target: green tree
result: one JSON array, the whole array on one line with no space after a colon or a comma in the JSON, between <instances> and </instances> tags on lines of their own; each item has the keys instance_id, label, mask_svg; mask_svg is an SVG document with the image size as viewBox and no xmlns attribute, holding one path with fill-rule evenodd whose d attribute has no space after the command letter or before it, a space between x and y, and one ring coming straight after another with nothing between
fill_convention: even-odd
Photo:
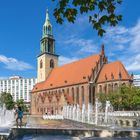
<instances>
[{"instance_id":1,"label":"green tree","mask_svg":"<svg viewBox=\"0 0 140 140\"><path fill-rule=\"evenodd\" d=\"M121 5L122 1L123 0L58 0L53 0L51 1L56 2L56 7L54 10L54 15L56 19L57 23L58 23L62 24L64 21L64 19L67 19L69 22L74 23L78 14L83 14L87 13L88 16L89 14L89 22L92 24L93 28L97 30L99 36L101 36L106 32L103 26L106 24L107 24L110 26L115 26L119 23L118 22L122 20L122 15L118 14L117 13L116 11L118 6Z\"/></svg>"},{"instance_id":2,"label":"green tree","mask_svg":"<svg viewBox=\"0 0 140 140\"><path fill-rule=\"evenodd\" d=\"M1 92L0 99L0 103L1 105L5 104L6 108L6 109L10 110L14 108L15 103L14 103L12 95L9 93L3 92L2 94Z\"/></svg>"},{"instance_id":3,"label":"green tree","mask_svg":"<svg viewBox=\"0 0 140 140\"><path fill-rule=\"evenodd\" d=\"M103 93L99 93L98 96L99 101L100 101L104 106L107 100L108 100L108 96L105 96L107 95Z\"/></svg>"},{"instance_id":4,"label":"green tree","mask_svg":"<svg viewBox=\"0 0 140 140\"><path fill-rule=\"evenodd\" d=\"M110 93L106 95L104 94L100 94L99 99L103 104L104 104L106 100L109 100L113 106L115 110L137 110L140 106L140 89L135 87L129 87L123 86L121 87L116 91L111 93Z\"/></svg>"},{"instance_id":5,"label":"green tree","mask_svg":"<svg viewBox=\"0 0 140 140\"><path fill-rule=\"evenodd\" d=\"M16 105L21 107L24 112L28 112L28 109L26 105L25 104L23 99L20 99L16 101Z\"/></svg>"}]
</instances>

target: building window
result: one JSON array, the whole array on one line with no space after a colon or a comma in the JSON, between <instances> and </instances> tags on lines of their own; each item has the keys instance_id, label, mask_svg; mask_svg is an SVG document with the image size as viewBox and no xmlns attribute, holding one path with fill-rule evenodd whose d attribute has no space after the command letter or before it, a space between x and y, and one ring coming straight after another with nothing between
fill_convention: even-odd
<instances>
[{"instance_id":1,"label":"building window","mask_svg":"<svg viewBox=\"0 0 140 140\"><path fill-rule=\"evenodd\" d=\"M40 64L40 68L43 68L43 63L41 59Z\"/></svg>"},{"instance_id":2,"label":"building window","mask_svg":"<svg viewBox=\"0 0 140 140\"><path fill-rule=\"evenodd\" d=\"M79 103L79 87L77 87L77 94L76 98L77 96L76 101L78 105Z\"/></svg>"},{"instance_id":3,"label":"building window","mask_svg":"<svg viewBox=\"0 0 140 140\"><path fill-rule=\"evenodd\" d=\"M84 87L82 85L81 89L82 87L82 102L84 105L85 100L84 102Z\"/></svg>"},{"instance_id":4,"label":"building window","mask_svg":"<svg viewBox=\"0 0 140 140\"><path fill-rule=\"evenodd\" d=\"M89 86L88 85L89 91L89 103L93 102L92 101L92 98L91 93L92 95L91 91L91 87Z\"/></svg>"},{"instance_id":5,"label":"building window","mask_svg":"<svg viewBox=\"0 0 140 140\"><path fill-rule=\"evenodd\" d=\"M118 87L118 84L116 82L114 86L114 91L117 91Z\"/></svg>"},{"instance_id":6,"label":"building window","mask_svg":"<svg viewBox=\"0 0 140 140\"><path fill-rule=\"evenodd\" d=\"M46 27L44 25L44 36L46 33Z\"/></svg>"},{"instance_id":7,"label":"building window","mask_svg":"<svg viewBox=\"0 0 140 140\"><path fill-rule=\"evenodd\" d=\"M62 89L62 93L65 93L65 91L66 90Z\"/></svg>"},{"instance_id":8,"label":"building window","mask_svg":"<svg viewBox=\"0 0 140 140\"><path fill-rule=\"evenodd\" d=\"M52 58L50 61L50 68L54 68L54 60Z\"/></svg>"},{"instance_id":9,"label":"building window","mask_svg":"<svg viewBox=\"0 0 140 140\"><path fill-rule=\"evenodd\" d=\"M73 104L74 102L74 88L72 88L72 94Z\"/></svg>"},{"instance_id":10,"label":"building window","mask_svg":"<svg viewBox=\"0 0 140 140\"><path fill-rule=\"evenodd\" d=\"M100 85L99 88L99 93L102 93L102 85Z\"/></svg>"},{"instance_id":11,"label":"building window","mask_svg":"<svg viewBox=\"0 0 140 140\"><path fill-rule=\"evenodd\" d=\"M49 26L48 29L48 34L51 35L51 26Z\"/></svg>"},{"instance_id":12,"label":"building window","mask_svg":"<svg viewBox=\"0 0 140 140\"><path fill-rule=\"evenodd\" d=\"M122 86L126 86L125 82L124 84L123 82Z\"/></svg>"},{"instance_id":13,"label":"building window","mask_svg":"<svg viewBox=\"0 0 140 140\"><path fill-rule=\"evenodd\" d=\"M113 92L113 84L111 84L111 92Z\"/></svg>"},{"instance_id":14,"label":"building window","mask_svg":"<svg viewBox=\"0 0 140 140\"><path fill-rule=\"evenodd\" d=\"M108 84L108 93L112 92L112 89L111 84Z\"/></svg>"},{"instance_id":15,"label":"building window","mask_svg":"<svg viewBox=\"0 0 140 140\"><path fill-rule=\"evenodd\" d=\"M104 92L107 93L107 85L104 85Z\"/></svg>"},{"instance_id":16,"label":"building window","mask_svg":"<svg viewBox=\"0 0 140 140\"><path fill-rule=\"evenodd\" d=\"M69 96L69 88L67 88L67 93Z\"/></svg>"}]
</instances>

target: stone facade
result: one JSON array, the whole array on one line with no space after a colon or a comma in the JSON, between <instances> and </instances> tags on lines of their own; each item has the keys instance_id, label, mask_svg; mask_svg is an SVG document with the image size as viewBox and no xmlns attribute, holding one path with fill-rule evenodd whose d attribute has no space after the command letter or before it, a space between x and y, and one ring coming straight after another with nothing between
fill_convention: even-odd
<instances>
[{"instance_id":1,"label":"stone facade","mask_svg":"<svg viewBox=\"0 0 140 140\"><path fill-rule=\"evenodd\" d=\"M40 56L39 55L37 60L38 64L37 62L38 68L37 75L38 73L37 78L38 82L41 82L46 80L50 73L53 68L58 66L58 56L56 55L52 55L46 53L42 54Z\"/></svg>"},{"instance_id":2,"label":"stone facade","mask_svg":"<svg viewBox=\"0 0 140 140\"><path fill-rule=\"evenodd\" d=\"M53 114L51 113L55 114L59 113L60 114L62 113L62 109L64 105L71 104L79 104L81 108L83 103L84 104L85 104L87 108L88 104L89 103L90 103L94 104L95 98L97 95L97 94L101 93L108 94L109 92L109 85L111 84L108 82L109 83L105 82L107 83L97 84L96 89L96 94L93 87L93 92L91 92L91 89L90 89L92 85L88 83L76 85L74 85L66 87L62 87L55 89L50 90L42 91L35 93L32 94L32 105L31 103L32 109L32 114L44 114L48 112L48 113ZM113 84L112 91L116 90L119 86L123 84L130 85L130 83L129 81L125 81L117 82L119 81L117 81L111 82L112 86ZM101 92L100 89L101 85L103 87L107 86L107 89L105 93L105 90Z\"/></svg>"}]
</instances>

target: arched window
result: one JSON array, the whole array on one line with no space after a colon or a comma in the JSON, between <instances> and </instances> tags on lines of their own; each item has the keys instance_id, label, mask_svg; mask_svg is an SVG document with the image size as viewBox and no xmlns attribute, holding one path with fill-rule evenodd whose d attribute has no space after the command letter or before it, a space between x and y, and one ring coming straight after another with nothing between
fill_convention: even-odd
<instances>
[{"instance_id":1,"label":"arched window","mask_svg":"<svg viewBox=\"0 0 140 140\"><path fill-rule=\"evenodd\" d=\"M85 101L84 100L84 87L82 85L81 89L82 93L82 103L83 105Z\"/></svg>"},{"instance_id":2,"label":"arched window","mask_svg":"<svg viewBox=\"0 0 140 140\"><path fill-rule=\"evenodd\" d=\"M69 88L67 88L67 93L69 96Z\"/></svg>"},{"instance_id":3,"label":"arched window","mask_svg":"<svg viewBox=\"0 0 140 140\"><path fill-rule=\"evenodd\" d=\"M91 91L91 87L89 86L88 85L89 91L89 103L93 102L92 101L92 98L91 93L92 95Z\"/></svg>"},{"instance_id":4,"label":"arched window","mask_svg":"<svg viewBox=\"0 0 140 140\"><path fill-rule=\"evenodd\" d=\"M48 34L51 35L51 26L48 26Z\"/></svg>"},{"instance_id":5,"label":"arched window","mask_svg":"<svg viewBox=\"0 0 140 140\"><path fill-rule=\"evenodd\" d=\"M107 93L107 85L104 85L104 92Z\"/></svg>"},{"instance_id":6,"label":"arched window","mask_svg":"<svg viewBox=\"0 0 140 140\"><path fill-rule=\"evenodd\" d=\"M125 82L124 84L123 82L122 86L126 86Z\"/></svg>"},{"instance_id":7,"label":"arched window","mask_svg":"<svg viewBox=\"0 0 140 140\"><path fill-rule=\"evenodd\" d=\"M72 88L72 94L73 104L74 102L74 88Z\"/></svg>"},{"instance_id":8,"label":"arched window","mask_svg":"<svg viewBox=\"0 0 140 140\"><path fill-rule=\"evenodd\" d=\"M99 93L102 93L102 85L99 85Z\"/></svg>"},{"instance_id":9,"label":"arched window","mask_svg":"<svg viewBox=\"0 0 140 140\"><path fill-rule=\"evenodd\" d=\"M108 93L112 92L112 89L111 84L108 84Z\"/></svg>"},{"instance_id":10,"label":"arched window","mask_svg":"<svg viewBox=\"0 0 140 140\"><path fill-rule=\"evenodd\" d=\"M65 93L65 91L66 90L62 89L62 92Z\"/></svg>"},{"instance_id":11,"label":"arched window","mask_svg":"<svg viewBox=\"0 0 140 140\"><path fill-rule=\"evenodd\" d=\"M40 68L43 68L43 63L41 59L40 64Z\"/></svg>"},{"instance_id":12,"label":"arched window","mask_svg":"<svg viewBox=\"0 0 140 140\"><path fill-rule=\"evenodd\" d=\"M46 27L44 25L43 31L44 29L43 33L44 31L44 35L46 35Z\"/></svg>"},{"instance_id":13,"label":"arched window","mask_svg":"<svg viewBox=\"0 0 140 140\"><path fill-rule=\"evenodd\" d=\"M54 68L54 60L52 58L50 61L50 68Z\"/></svg>"},{"instance_id":14,"label":"arched window","mask_svg":"<svg viewBox=\"0 0 140 140\"><path fill-rule=\"evenodd\" d=\"M118 88L118 84L116 82L114 85L114 90L115 92Z\"/></svg>"},{"instance_id":15,"label":"arched window","mask_svg":"<svg viewBox=\"0 0 140 140\"><path fill-rule=\"evenodd\" d=\"M76 101L78 105L79 103L79 87L77 87L77 92Z\"/></svg>"},{"instance_id":16,"label":"arched window","mask_svg":"<svg viewBox=\"0 0 140 140\"><path fill-rule=\"evenodd\" d=\"M113 92L113 84L111 84L111 92Z\"/></svg>"}]
</instances>

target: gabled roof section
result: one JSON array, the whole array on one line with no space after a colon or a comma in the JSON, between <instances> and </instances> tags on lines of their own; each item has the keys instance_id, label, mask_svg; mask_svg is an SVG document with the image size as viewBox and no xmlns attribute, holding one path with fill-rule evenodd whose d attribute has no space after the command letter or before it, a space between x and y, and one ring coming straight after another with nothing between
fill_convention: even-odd
<instances>
[{"instance_id":1,"label":"gabled roof section","mask_svg":"<svg viewBox=\"0 0 140 140\"><path fill-rule=\"evenodd\" d=\"M78 61L76 61L72 63L64 65L60 67L54 68L50 74L46 81L36 84L32 91L33 92L35 92L50 89L66 86L70 85L74 85L76 84L88 82L88 76L90 76L92 72L92 69L94 69L96 65L96 62L99 61L100 57L100 54L96 54L98 55L95 55L82 59Z\"/></svg>"},{"instance_id":2,"label":"gabled roof section","mask_svg":"<svg viewBox=\"0 0 140 140\"><path fill-rule=\"evenodd\" d=\"M117 80L131 80L131 77L130 76L123 65L120 61L116 61L108 64L105 64L102 69L97 80L97 83L101 83L106 81Z\"/></svg>"}]
</instances>

